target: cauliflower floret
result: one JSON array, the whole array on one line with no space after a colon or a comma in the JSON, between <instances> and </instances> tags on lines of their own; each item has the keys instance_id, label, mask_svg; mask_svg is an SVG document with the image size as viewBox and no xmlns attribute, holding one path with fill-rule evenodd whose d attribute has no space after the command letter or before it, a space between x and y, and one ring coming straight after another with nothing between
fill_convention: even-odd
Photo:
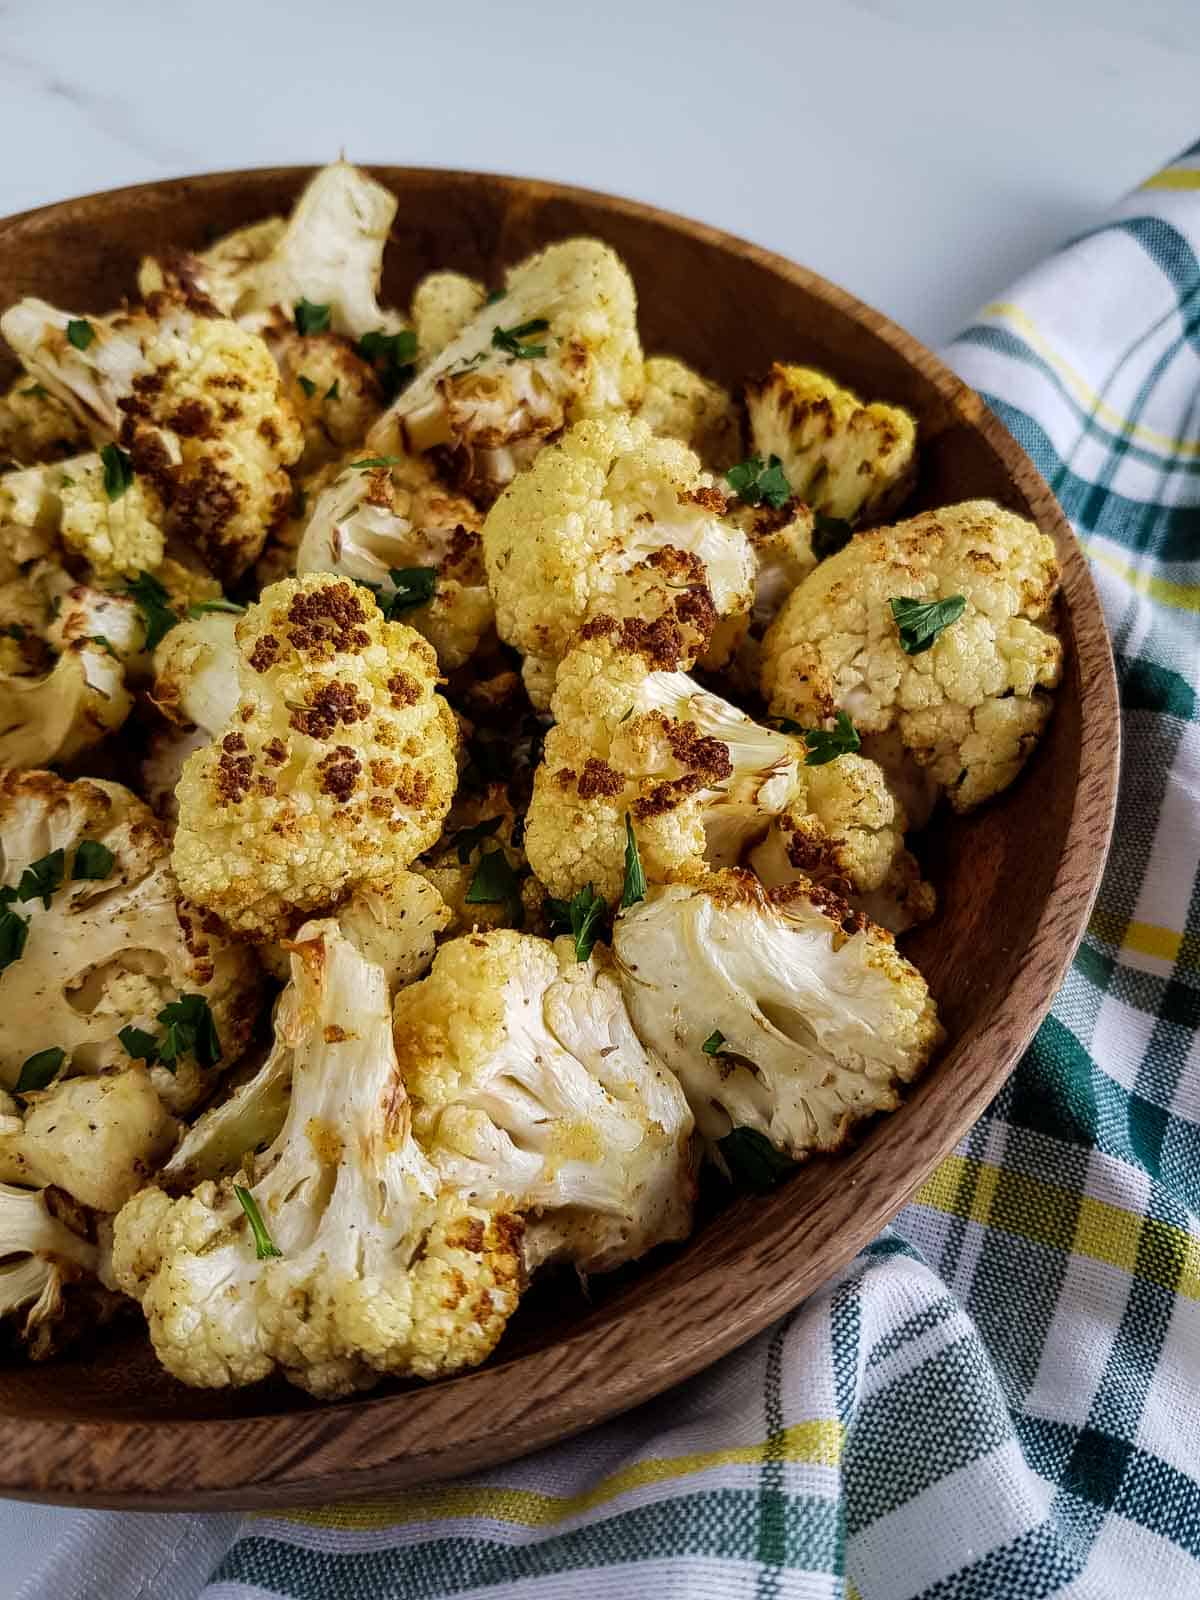
<instances>
[{"instance_id":1,"label":"cauliflower floret","mask_svg":"<svg viewBox=\"0 0 1200 1600\"><path fill-rule=\"evenodd\" d=\"M0 399L0 466L7 460L26 466L74 455L87 448L87 433L65 405L27 375L22 375Z\"/></svg>"},{"instance_id":2,"label":"cauliflower floret","mask_svg":"<svg viewBox=\"0 0 1200 1600\"><path fill-rule=\"evenodd\" d=\"M11 1088L28 1056L54 1046L65 1051L67 1073L92 1074L130 1066L131 1051L118 1035L129 1026L158 1037L160 1011L190 995L203 1001L215 1027L221 1067L231 1066L246 1045L258 1006L258 970L250 950L231 943L182 899L169 867L168 846L160 825L141 801L119 785L84 778L69 784L49 772L9 772L0 775L0 837L8 919L17 954L0 973L0 1078ZM215 1068L182 1051L177 1061L150 1069L154 1088L169 1110L184 1110L209 1094L216 1076ZM37 862L46 890L22 884L23 874ZM80 847L87 840L92 858L81 858L96 876L81 877Z\"/></svg>"},{"instance_id":3,"label":"cauliflower floret","mask_svg":"<svg viewBox=\"0 0 1200 1600\"><path fill-rule=\"evenodd\" d=\"M763 641L762 691L774 713L813 725L843 708L864 735L897 728L904 744L937 781L957 811L967 811L1011 783L1034 747L1053 706L1047 691L1059 683L1063 650L1051 620L1059 573L1052 541L1030 522L990 502L978 501L923 513L905 522L858 535L841 551L824 562L796 589ZM948 601L963 597L963 612L941 628L930 647L906 654L891 600Z\"/></svg>"},{"instance_id":4,"label":"cauliflower floret","mask_svg":"<svg viewBox=\"0 0 1200 1600\"><path fill-rule=\"evenodd\" d=\"M744 453L740 416L733 398L726 389L671 357L650 357L644 363L644 392L638 415L658 435L676 438L693 450L707 469L718 473L742 459Z\"/></svg>"},{"instance_id":5,"label":"cauliflower floret","mask_svg":"<svg viewBox=\"0 0 1200 1600\"><path fill-rule=\"evenodd\" d=\"M44 563L30 575L51 606L51 616L44 628L45 641L60 655L82 644L97 644L122 666L128 683L144 682L151 670L151 658L145 649L146 637L145 619L135 600L127 593L116 593L75 582L65 570Z\"/></svg>"},{"instance_id":6,"label":"cauliflower floret","mask_svg":"<svg viewBox=\"0 0 1200 1600\"><path fill-rule=\"evenodd\" d=\"M48 674L39 678L0 675L0 769L40 767L51 762L65 762L122 725L133 707L133 699L125 686L122 666L103 644L80 641L61 654Z\"/></svg>"},{"instance_id":7,"label":"cauliflower floret","mask_svg":"<svg viewBox=\"0 0 1200 1600\"><path fill-rule=\"evenodd\" d=\"M360 885L337 913L338 926L364 958L382 970L391 993L423 976L433 961L438 939L451 923L451 912L431 882L415 872L403 871L384 886Z\"/></svg>"},{"instance_id":8,"label":"cauliflower floret","mask_svg":"<svg viewBox=\"0 0 1200 1600\"><path fill-rule=\"evenodd\" d=\"M86 561L99 582L157 568L163 560L166 513L160 494L149 480L137 473L117 497L111 499L105 487L105 468L98 455L72 459L63 465L67 478L59 492L62 507L58 532L65 547Z\"/></svg>"},{"instance_id":9,"label":"cauliflower floret","mask_svg":"<svg viewBox=\"0 0 1200 1600\"><path fill-rule=\"evenodd\" d=\"M281 391L281 378L264 341L228 320L198 314L163 294L152 299L145 310L80 320L36 300L24 300L0 317L0 328L29 367L77 413L98 444L115 437L129 455L135 478L125 497L144 479L166 506L164 529L226 579L233 580L254 563L269 531L286 517L293 491L285 469L298 459L304 446L301 428ZM90 329L87 339L70 342L71 327Z\"/></svg>"},{"instance_id":10,"label":"cauliflower floret","mask_svg":"<svg viewBox=\"0 0 1200 1600\"><path fill-rule=\"evenodd\" d=\"M691 451L677 440L655 438L644 422L620 416L577 424L512 484L488 513L483 532L484 552L500 638L520 649L534 666L525 679L535 705L544 710L549 672L563 658L589 614L645 617L659 611L646 589L683 588L660 564L667 556L678 565L693 565L719 616L747 616L751 603L755 560L744 534L723 517L727 504ZM697 650L706 649L711 631L703 628Z\"/></svg>"},{"instance_id":11,"label":"cauliflower floret","mask_svg":"<svg viewBox=\"0 0 1200 1600\"><path fill-rule=\"evenodd\" d=\"M96 1245L55 1214L48 1205L45 1191L0 1184L0 1316L9 1317L26 1312L19 1334L33 1360L48 1355L65 1312L64 1291L67 1285L92 1277L98 1270L100 1253Z\"/></svg>"},{"instance_id":12,"label":"cauliflower floret","mask_svg":"<svg viewBox=\"0 0 1200 1600\"><path fill-rule=\"evenodd\" d=\"M596 240L572 239L553 244L508 271L503 296L480 309L398 398L369 435L369 448L382 453L422 452L439 445L453 451L459 480L468 491L488 501L531 460L548 436L579 419L622 411L640 400L643 365L636 324L636 296L628 271L610 248Z\"/></svg>"},{"instance_id":13,"label":"cauliflower floret","mask_svg":"<svg viewBox=\"0 0 1200 1600\"><path fill-rule=\"evenodd\" d=\"M289 314L300 299L329 308L331 331L356 337L398 321L381 310L377 301L384 251L399 202L390 192L348 161L340 160L319 169L299 197L287 222L272 218L220 240L209 250L198 255L169 257L162 263L143 261L138 285L147 297L161 287L178 286L191 297L200 296L224 314L241 319L282 306Z\"/></svg>"},{"instance_id":14,"label":"cauliflower floret","mask_svg":"<svg viewBox=\"0 0 1200 1600\"><path fill-rule=\"evenodd\" d=\"M454 271L438 271L426 275L415 287L411 301L410 316L421 361L427 362L435 358L463 329L483 306L487 295L484 285L476 280Z\"/></svg>"},{"instance_id":15,"label":"cauliflower floret","mask_svg":"<svg viewBox=\"0 0 1200 1600\"><path fill-rule=\"evenodd\" d=\"M461 667L474 653L493 623L493 608L484 570L479 516L470 500L443 487L424 458L404 457L373 468L349 464L316 499L296 557L297 573L333 572L372 586L386 605L403 589L403 619L433 644L444 672ZM413 605L406 602L427 593L429 598Z\"/></svg>"},{"instance_id":16,"label":"cauliflower floret","mask_svg":"<svg viewBox=\"0 0 1200 1600\"><path fill-rule=\"evenodd\" d=\"M520 1297L522 1224L503 1195L484 1205L444 1184L410 1134L410 1110L392 1041L386 978L328 921L306 925L293 951L292 1092L284 1126L262 1156L248 1156L241 1204L230 1183L202 1182L193 1195L171 1202L159 1189L143 1190L116 1218L112 1264L118 1283L143 1304L155 1350L166 1368L186 1383L211 1387L252 1383L277 1370L313 1394L331 1397L370 1387L385 1375L433 1377L479 1363L491 1352Z\"/></svg>"},{"instance_id":17,"label":"cauliflower floret","mask_svg":"<svg viewBox=\"0 0 1200 1600\"><path fill-rule=\"evenodd\" d=\"M236 624L241 699L226 733L188 760L177 793L179 812L173 859L183 892L240 931L268 937L289 931L300 913L329 909L358 885L385 884L437 839L456 784L457 725L450 707L434 691L438 670L433 650L412 628L384 620L369 592L344 580L317 574L272 585Z\"/></svg>"},{"instance_id":18,"label":"cauliflower floret","mask_svg":"<svg viewBox=\"0 0 1200 1600\"><path fill-rule=\"evenodd\" d=\"M548 732L528 814L525 843L531 867L552 895L565 900L589 883L613 905L621 894L627 841L625 816L632 818L646 876L655 882L687 867L736 865L766 837L776 842L774 852L760 846L771 881L787 881L799 863L810 877L863 894L880 890L905 861L916 871L903 846L903 824L878 768L849 753L823 766L807 766L804 740L763 726L674 668L672 656L659 654L660 637L641 623L598 618L581 629L579 642L560 666L553 704L555 724Z\"/></svg>"},{"instance_id":19,"label":"cauliflower floret","mask_svg":"<svg viewBox=\"0 0 1200 1600\"><path fill-rule=\"evenodd\" d=\"M801 884L766 892L750 874L730 871L686 883L650 888L646 898L617 917L613 939L617 968L637 1035L677 1074L705 1138L715 1143L735 1129L750 1128L794 1160L840 1147L854 1121L899 1105L899 1086L918 1076L943 1038L933 1001L919 972L896 951L891 937L824 890Z\"/></svg>"},{"instance_id":20,"label":"cauliflower floret","mask_svg":"<svg viewBox=\"0 0 1200 1600\"><path fill-rule=\"evenodd\" d=\"M746 386L746 402L754 448L762 458L778 457L793 493L808 503L815 511L846 520L877 520L895 511L911 491L916 473L916 424L905 410L880 403L865 404L826 375L809 368L775 363L766 379Z\"/></svg>"},{"instance_id":21,"label":"cauliflower floret","mask_svg":"<svg viewBox=\"0 0 1200 1600\"><path fill-rule=\"evenodd\" d=\"M184 727L191 725L203 730L209 739L215 738L233 719L241 693L238 676L237 613L233 611L208 611L180 623L166 634L155 651L153 661L155 675L152 696L160 711L173 722Z\"/></svg>"},{"instance_id":22,"label":"cauliflower floret","mask_svg":"<svg viewBox=\"0 0 1200 1600\"><path fill-rule=\"evenodd\" d=\"M290 321L285 324L275 322L261 330L282 374L284 391L304 430L304 450L295 471L307 475L330 461L340 459L344 452L362 440L382 409L383 393L374 368L344 339L329 333L301 336Z\"/></svg>"},{"instance_id":23,"label":"cauliflower floret","mask_svg":"<svg viewBox=\"0 0 1200 1600\"><path fill-rule=\"evenodd\" d=\"M445 1180L474 1200L491 1205L510 1195L519 1209L528 1211L525 1258L530 1271L548 1260L570 1260L582 1271L606 1271L690 1232L695 1189L691 1148L692 1119L676 1080L642 1046L632 1028L608 954L599 945L586 962L578 962L571 938L556 943L503 929L455 940L440 949L429 977L399 993L394 1008L396 1049L413 1104L413 1131Z\"/></svg>"}]
</instances>

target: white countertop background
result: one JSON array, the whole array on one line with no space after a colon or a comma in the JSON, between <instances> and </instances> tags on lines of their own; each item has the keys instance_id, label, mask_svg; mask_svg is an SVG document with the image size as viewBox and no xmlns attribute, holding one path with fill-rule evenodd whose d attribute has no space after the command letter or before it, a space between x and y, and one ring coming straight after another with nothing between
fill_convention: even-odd
<instances>
[{"instance_id":1,"label":"white countertop background","mask_svg":"<svg viewBox=\"0 0 1200 1600\"><path fill-rule=\"evenodd\" d=\"M414 6L386 0L213 1L189 8L174 0L0 0L0 215L98 189L190 172L330 159L342 150L354 160L485 169L565 180L628 195L706 220L780 251L833 278L934 345L949 337L979 305L1200 134L1200 12L1191 0L1024 0L747 0L625 0L552 6L517 0ZM10 1600L78 1513L0 1502L0 1598Z\"/></svg>"}]
</instances>

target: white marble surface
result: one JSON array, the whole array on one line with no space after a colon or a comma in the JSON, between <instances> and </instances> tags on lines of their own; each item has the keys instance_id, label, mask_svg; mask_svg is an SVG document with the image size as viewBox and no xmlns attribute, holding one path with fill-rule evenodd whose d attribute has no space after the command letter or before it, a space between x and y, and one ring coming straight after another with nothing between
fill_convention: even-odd
<instances>
[{"instance_id":1,"label":"white marble surface","mask_svg":"<svg viewBox=\"0 0 1200 1600\"><path fill-rule=\"evenodd\" d=\"M222 167L325 160L342 148L355 159L482 168L560 178L635 196L711 221L782 251L829 275L934 343L950 335L975 307L1200 133L1200 38L1194 0L1008 0L1004 6L964 0L750 0L737 6L706 0L615 0L584 6L474 0L422 7L368 0L164 4L159 0L0 0L0 214L115 185ZM0 1597L12 1597L74 1515L0 1503Z\"/></svg>"}]
</instances>

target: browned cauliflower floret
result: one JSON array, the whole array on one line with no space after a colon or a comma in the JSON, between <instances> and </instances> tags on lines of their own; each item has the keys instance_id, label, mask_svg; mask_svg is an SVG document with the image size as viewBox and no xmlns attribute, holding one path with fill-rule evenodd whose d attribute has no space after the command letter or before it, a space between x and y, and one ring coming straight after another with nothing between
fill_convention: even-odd
<instances>
[{"instance_id":1,"label":"browned cauliflower floret","mask_svg":"<svg viewBox=\"0 0 1200 1600\"><path fill-rule=\"evenodd\" d=\"M385 622L370 592L343 579L317 574L272 585L236 624L241 699L225 733L188 760L177 793L180 813L174 848L174 865L186 893L240 930L268 936L289 930L304 913L337 905L356 885L386 882L436 840L455 788L457 727L449 706L436 693L437 657L421 635L401 623Z\"/></svg>"},{"instance_id":2,"label":"browned cauliflower floret","mask_svg":"<svg viewBox=\"0 0 1200 1600\"><path fill-rule=\"evenodd\" d=\"M26 375L18 379L0 399L0 469L7 462L29 465L65 458L87 449L87 433L64 403L44 387Z\"/></svg>"},{"instance_id":3,"label":"browned cauliflower floret","mask_svg":"<svg viewBox=\"0 0 1200 1600\"><path fill-rule=\"evenodd\" d=\"M383 407L383 393L373 366L356 352L351 342L331 333L301 335L291 322L275 321L261 331L282 373L284 392L304 430L304 450L295 471L307 475L330 461L340 459L348 449L362 441Z\"/></svg>"},{"instance_id":4,"label":"browned cauliflower floret","mask_svg":"<svg viewBox=\"0 0 1200 1600\"><path fill-rule=\"evenodd\" d=\"M744 453L741 421L735 401L726 389L669 356L648 357L644 366L644 392L638 414L656 434L676 438L694 450L706 468L718 473L742 459Z\"/></svg>"},{"instance_id":5,"label":"browned cauliflower floret","mask_svg":"<svg viewBox=\"0 0 1200 1600\"><path fill-rule=\"evenodd\" d=\"M486 289L482 283L455 271L438 271L426 275L416 286L413 292L410 315L420 358L424 362L432 360L457 336L483 305L486 298Z\"/></svg>"},{"instance_id":6,"label":"browned cauliflower floret","mask_svg":"<svg viewBox=\"0 0 1200 1600\"><path fill-rule=\"evenodd\" d=\"M1010 784L1030 754L1051 712L1050 690L1059 682L1063 649L1051 622L1059 572L1052 541L1028 521L989 502L977 501L921 514L905 522L858 535L841 551L821 564L793 593L763 642L762 690L774 713L813 726L844 709L864 736L897 728L905 745L942 787L956 810L966 811ZM892 601L937 606L924 620L934 631L922 639L903 629Z\"/></svg>"}]
</instances>

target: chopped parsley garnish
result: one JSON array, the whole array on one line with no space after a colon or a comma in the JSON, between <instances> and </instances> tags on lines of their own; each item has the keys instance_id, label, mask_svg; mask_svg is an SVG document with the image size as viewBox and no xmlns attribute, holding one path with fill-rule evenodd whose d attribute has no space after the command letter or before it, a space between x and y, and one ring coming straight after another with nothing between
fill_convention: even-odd
<instances>
[{"instance_id":1,"label":"chopped parsley garnish","mask_svg":"<svg viewBox=\"0 0 1200 1600\"><path fill-rule=\"evenodd\" d=\"M18 392L23 396L28 397L48 398L48 392L42 384L36 382Z\"/></svg>"},{"instance_id":2,"label":"chopped parsley garnish","mask_svg":"<svg viewBox=\"0 0 1200 1600\"><path fill-rule=\"evenodd\" d=\"M299 375L297 381L307 399L311 398L316 392L317 385L311 380L303 375Z\"/></svg>"},{"instance_id":3,"label":"chopped parsley garnish","mask_svg":"<svg viewBox=\"0 0 1200 1600\"><path fill-rule=\"evenodd\" d=\"M0 913L0 970L4 970L20 958L24 951L28 935L28 921L12 909L11 901L15 896L15 891L7 890L4 908Z\"/></svg>"},{"instance_id":4,"label":"chopped parsley garnish","mask_svg":"<svg viewBox=\"0 0 1200 1600\"><path fill-rule=\"evenodd\" d=\"M243 1186L235 1185L234 1192L248 1221L255 1242L256 1256L259 1260L282 1257L282 1253L271 1238L256 1201L251 1192Z\"/></svg>"},{"instance_id":5,"label":"chopped parsley garnish","mask_svg":"<svg viewBox=\"0 0 1200 1600\"><path fill-rule=\"evenodd\" d=\"M646 880L635 835L632 824L631 815L627 812L625 816L626 835L625 870L623 892L619 907L622 911L643 900L646 892Z\"/></svg>"},{"instance_id":6,"label":"chopped parsley garnish","mask_svg":"<svg viewBox=\"0 0 1200 1600\"><path fill-rule=\"evenodd\" d=\"M85 636L85 641L97 645L103 649L115 660L120 660L118 653L107 636L98 634Z\"/></svg>"},{"instance_id":7,"label":"chopped parsley garnish","mask_svg":"<svg viewBox=\"0 0 1200 1600\"><path fill-rule=\"evenodd\" d=\"M155 1064L158 1057L158 1042L155 1036L147 1031L129 1025L118 1031L118 1038L125 1050L132 1059L145 1061L149 1065Z\"/></svg>"},{"instance_id":8,"label":"chopped parsley garnish","mask_svg":"<svg viewBox=\"0 0 1200 1600\"><path fill-rule=\"evenodd\" d=\"M502 816L497 816L460 830L454 834L452 842L457 851L459 863L465 865L483 840L495 834L503 820Z\"/></svg>"},{"instance_id":9,"label":"chopped parsley garnish","mask_svg":"<svg viewBox=\"0 0 1200 1600\"><path fill-rule=\"evenodd\" d=\"M379 468L396 466L401 463L402 458L395 456L374 456L361 459L350 464L353 470L371 470Z\"/></svg>"},{"instance_id":10,"label":"chopped parsley garnish","mask_svg":"<svg viewBox=\"0 0 1200 1600\"><path fill-rule=\"evenodd\" d=\"M716 1056L720 1054L726 1041L723 1033L719 1030L714 1030L703 1043L701 1047L703 1053L710 1056Z\"/></svg>"},{"instance_id":11,"label":"chopped parsley garnish","mask_svg":"<svg viewBox=\"0 0 1200 1600\"><path fill-rule=\"evenodd\" d=\"M242 605L223 597L218 599L213 599L194 603L188 606L187 616L193 619L206 614L215 613L238 615L244 614L247 608Z\"/></svg>"},{"instance_id":12,"label":"chopped parsley garnish","mask_svg":"<svg viewBox=\"0 0 1200 1600\"><path fill-rule=\"evenodd\" d=\"M619 723L622 724L628 720L632 715L635 707L631 705L623 714L619 720Z\"/></svg>"},{"instance_id":13,"label":"chopped parsley garnish","mask_svg":"<svg viewBox=\"0 0 1200 1600\"><path fill-rule=\"evenodd\" d=\"M66 1051L59 1047L50 1047L32 1055L23 1062L13 1091L19 1094L46 1089L54 1079L66 1057Z\"/></svg>"},{"instance_id":14,"label":"chopped parsley garnish","mask_svg":"<svg viewBox=\"0 0 1200 1600\"><path fill-rule=\"evenodd\" d=\"M506 904L514 921L521 921L522 905L518 875L510 864L503 848L499 846L481 855L465 898L466 904Z\"/></svg>"},{"instance_id":15,"label":"chopped parsley garnish","mask_svg":"<svg viewBox=\"0 0 1200 1600\"><path fill-rule=\"evenodd\" d=\"M330 325L331 311L331 304L315 304L302 297L294 306L294 318L297 331L302 335L318 334L327 331Z\"/></svg>"},{"instance_id":16,"label":"chopped parsley garnish","mask_svg":"<svg viewBox=\"0 0 1200 1600\"><path fill-rule=\"evenodd\" d=\"M825 559L841 550L849 541L853 534L853 528L850 522L844 519L829 516L815 512L812 539L812 551L818 562Z\"/></svg>"},{"instance_id":17,"label":"chopped parsley garnish","mask_svg":"<svg viewBox=\"0 0 1200 1600\"><path fill-rule=\"evenodd\" d=\"M803 728L799 731L808 747L804 765L811 767L826 765L845 754L857 752L861 747L861 740L848 714L843 709L836 713L835 727L831 730L818 728Z\"/></svg>"},{"instance_id":18,"label":"chopped parsley garnish","mask_svg":"<svg viewBox=\"0 0 1200 1600\"><path fill-rule=\"evenodd\" d=\"M403 330L392 335L380 331L365 333L355 344L356 353L372 365L383 389L385 401L389 403L404 389L414 375L417 350L417 336L410 330Z\"/></svg>"},{"instance_id":19,"label":"chopped parsley garnish","mask_svg":"<svg viewBox=\"0 0 1200 1600\"><path fill-rule=\"evenodd\" d=\"M485 306L490 306L500 302L506 297L507 291L503 289L493 289L487 296L484 302Z\"/></svg>"},{"instance_id":20,"label":"chopped parsley garnish","mask_svg":"<svg viewBox=\"0 0 1200 1600\"><path fill-rule=\"evenodd\" d=\"M726 472L726 480L733 492L747 505L756 506L764 503L773 509L780 509L791 497L791 488L783 472L780 457L772 454L765 464L760 456L752 455Z\"/></svg>"},{"instance_id":21,"label":"chopped parsley garnish","mask_svg":"<svg viewBox=\"0 0 1200 1600\"><path fill-rule=\"evenodd\" d=\"M24 641L26 637L26 629L19 624L12 623L5 625L1 631L5 637L20 642Z\"/></svg>"},{"instance_id":22,"label":"chopped parsley garnish","mask_svg":"<svg viewBox=\"0 0 1200 1600\"><path fill-rule=\"evenodd\" d=\"M91 344L95 338L95 331L89 321L85 319L72 319L67 322L66 335L69 343L79 351L85 351Z\"/></svg>"},{"instance_id":23,"label":"chopped parsley garnish","mask_svg":"<svg viewBox=\"0 0 1200 1600\"><path fill-rule=\"evenodd\" d=\"M522 344L521 340L530 335L545 332L551 326L546 318L535 318L507 329L495 325L491 338L492 346L516 358L533 359L544 357L547 353L548 346L544 344Z\"/></svg>"},{"instance_id":24,"label":"chopped parsley garnish","mask_svg":"<svg viewBox=\"0 0 1200 1600\"><path fill-rule=\"evenodd\" d=\"M759 1131L746 1127L738 1127L718 1141L718 1149L725 1162L734 1183L737 1187L759 1192L768 1190L776 1186L794 1171L796 1163L781 1153Z\"/></svg>"},{"instance_id":25,"label":"chopped parsley garnish","mask_svg":"<svg viewBox=\"0 0 1200 1600\"><path fill-rule=\"evenodd\" d=\"M28 865L23 871L16 890L16 898L22 902L41 898L45 910L49 908L53 893L63 884L65 865L65 851L60 847Z\"/></svg>"},{"instance_id":26,"label":"chopped parsley garnish","mask_svg":"<svg viewBox=\"0 0 1200 1600\"><path fill-rule=\"evenodd\" d=\"M335 379L326 392L323 398L325 400L335 399L339 397L339 384L340 380Z\"/></svg>"},{"instance_id":27,"label":"chopped parsley garnish","mask_svg":"<svg viewBox=\"0 0 1200 1600\"><path fill-rule=\"evenodd\" d=\"M937 601L925 601L914 598L893 598L890 602L891 611L898 628L901 647L909 655L921 654L930 649L940 633L961 618L966 608L966 598L960 594Z\"/></svg>"},{"instance_id":28,"label":"chopped parsley garnish","mask_svg":"<svg viewBox=\"0 0 1200 1600\"><path fill-rule=\"evenodd\" d=\"M103 466L103 483L106 496L111 503L120 499L132 485L134 473L131 457L115 444L110 443L101 448L100 455Z\"/></svg>"},{"instance_id":29,"label":"chopped parsley garnish","mask_svg":"<svg viewBox=\"0 0 1200 1600\"><path fill-rule=\"evenodd\" d=\"M401 569L389 569L389 577L395 591L387 600L385 615L389 619L397 614L428 602L434 595L437 577L437 567L414 567Z\"/></svg>"},{"instance_id":30,"label":"chopped parsley garnish","mask_svg":"<svg viewBox=\"0 0 1200 1600\"><path fill-rule=\"evenodd\" d=\"M180 1056L191 1055L201 1067L211 1068L220 1061L222 1054L221 1044L207 1001L201 995L185 994L159 1011L156 1020L165 1027L161 1039L141 1029L130 1026L120 1030L118 1037L129 1055L150 1064L159 1063L174 1073Z\"/></svg>"},{"instance_id":31,"label":"chopped parsley garnish","mask_svg":"<svg viewBox=\"0 0 1200 1600\"><path fill-rule=\"evenodd\" d=\"M593 884L589 882L585 887L577 891L570 901L548 897L545 904L553 935L570 933L574 937L576 958L580 962L587 961L600 934L608 911L606 900L595 893Z\"/></svg>"},{"instance_id":32,"label":"chopped parsley garnish","mask_svg":"<svg viewBox=\"0 0 1200 1600\"><path fill-rule=\"evenodd\" d=\"M178 624L180 618L170 606L168 592L153 575L142 570L137 578L126 582L124 592L134 599L141 613L146 632L145 650L153 651L165 635Z\"/></svg>"},{"instance_id":33,"label":"chopped parsley garnish","mask_svg":"<svg viewBox=\"0 0 1200 1600\"><path fill-rule=\"evenodd\" d=\"M72 867L72 880L91 880L100 881L108 878L111 874L115 859L114 852L98 841L85 839L80 842L75 852Z\"/></svg>"}]
</instances>

